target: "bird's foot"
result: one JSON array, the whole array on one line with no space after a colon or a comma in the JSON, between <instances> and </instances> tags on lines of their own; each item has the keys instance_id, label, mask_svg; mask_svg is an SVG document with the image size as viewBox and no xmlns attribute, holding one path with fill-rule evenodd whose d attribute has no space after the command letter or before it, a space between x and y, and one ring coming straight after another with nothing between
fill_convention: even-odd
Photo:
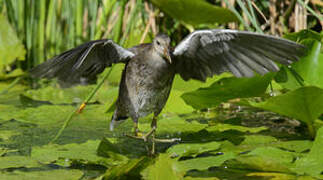
<instances>
[{"instance_id":1,"label":"bird's foot","mask_svg":"<svg viewBox=\"0 0 323 180\"><path fill-rule=\"evenodd\" d=\"M180 142L181 140L181 138L177 138L165 139L153 138L152 140L153 142L164 143L169 143ZM145 142L147 142L149 137L148 138L147 134L145 135L134 136L130 135L126 135L127 137L136 139L143 140Z\"/></svg>"},{"instance_id":2,"label":"bird's foot","mask_svg":"<svg viewBox=\"0 0 323 180\"><path fill-rule=\"evenodd\" d=\"M181 140L181 138L176 138L166 139L162 139L154 138L155 143L156 142L165 143L169 143L180 142Z\"/></svg>"},{"instance_id":3,"label":"bird's foot","mask_svg":"<svg viewBox=\"0 0 323 180\"><path fill-rule=\"evenodd\" d=\"M148 133L144 134L143 133L139 131L135 131L135 135L134 136L130 135L125 135L128 137L136 139L140 139L144 141L145 142L147 142L149 137L154 133L156 129L154 128L152 128Z\"/></svg>"}]
</instances>

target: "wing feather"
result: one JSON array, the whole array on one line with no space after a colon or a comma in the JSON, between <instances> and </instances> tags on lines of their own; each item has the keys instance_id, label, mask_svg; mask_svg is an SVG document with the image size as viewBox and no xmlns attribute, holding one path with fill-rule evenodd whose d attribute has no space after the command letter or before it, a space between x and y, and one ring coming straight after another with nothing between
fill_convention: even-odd
<instances>
[{"instance_id":1,"label":"wing feather","mask_svg":"<svg viewBox=\"0 0 323 180\"><path fill-rule=\"evenodd\" d=\"M184 80L192 79L197 79L203 81L208 77L228 71L239 77L250 77L254 75L254 72L258 73L262 75L272 71L278 71L279 69L275 62L282 64L288 65L295 61L299 60L306 50L304 46L288 40L272 36L243 31L229 30L218 30L202 30L196 31L187 36L173 51L173 57L176 68L176 72L179 73Z\"/></svg>"},{"instance_id":2,"label":"wing feather","mask_svg":"<svg viewBox=\"0 0 323 180\"><path fill-rule=\"evenodd\" d=\"M97 40L88 42L81 45L52 58L41 64L33 68L31 72L32 77L47 78L52 78L56 77L61 81L66 83L73 84L80 82L80 79L85 77L90 79L95 78L97 74L101 73L105 68L110 66L114 63L127 62L130 58L134 56L135 54L129 50L123 48L112 41L113 40L105 39L103 40Z\"/></svg>"}]
</instances>

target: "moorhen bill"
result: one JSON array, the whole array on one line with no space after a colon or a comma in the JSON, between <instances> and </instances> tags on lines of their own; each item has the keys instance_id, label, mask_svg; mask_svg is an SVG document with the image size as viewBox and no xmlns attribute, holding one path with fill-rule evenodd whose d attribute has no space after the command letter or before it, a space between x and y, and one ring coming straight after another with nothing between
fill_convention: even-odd
<instances>
[{"instance_id":1,"label":"moorhen bill","mask_svg":"<svg viewBox=\"0 0 323 180\"><path fill-rule=\"evenodd\" d=\"M63 53L35 67L31 72L33 77L48 78L52 78L56 77L61 81L69 83L77 82L82 77L92 78L114 63L125 63L125 67L123 71L115 110L110 125L110 129L112 130L116 121L124 120L131 116L134 124L135 137L145 140L152 134L152 143L156 142L154 134L157 127L157 117L162 110L169 96L175 74L179 74L185 81L192 79L203 81L208 77L225 72L230 72L237 77L252 77L255 72L263 75L271 71L278 71L279 67L274 62L286 65L298 60L305 52L304 46L288 40L272 36L242 31L218 29L212 30L199 30L191 33L173 49L170 47L170 38L164 34L160 34L155 37L152 43L139 45L128 49L123 48L112 41L108 39L91 41ZM154 114L151 126L151 131L144 135L139 136L138 123L138 119L152 113ZM154 153L154 143L152 150Z\"/></svg>"}]
</instances>

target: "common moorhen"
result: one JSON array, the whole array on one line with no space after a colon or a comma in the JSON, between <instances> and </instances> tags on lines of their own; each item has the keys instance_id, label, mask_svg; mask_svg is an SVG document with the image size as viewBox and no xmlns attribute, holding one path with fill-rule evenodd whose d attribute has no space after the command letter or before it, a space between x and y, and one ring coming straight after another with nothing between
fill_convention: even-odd
<instances>
[{"instance_id":1,"label":"common moorhen","mask_svg":"<svg viewBox=\"0 0 323 180\"><path fill-rule=\"evenodd\" d=\"M82 77L94 77L108 67L115 63L125 63L119 90L119 95L117 100L116 107L110 125L110 129L112 130L116 121L123 120L131 117L134 122L135 132L135 136L146 141L149 136L153 134L153 142L155 142L154 133L157 127L156 117L160 114L168 98L172 85L175 74L179 74L184 80L194 79L205 81L207 77L211 77L215 74L219 74L226 71L232 73L237 77L252 77L255 72L263 75L270 71L278 71L279 67L273 61L287 65L297 60L304 54L305 50L304 46L288 40L272 36L248 32L232 30L212 29L214 30L199 30L190 34L172 50L170 46L170 38L164 34L160 34L156 36L152 43L139 45L128 49L123 48L112 41L108 39L91 41L63 53L47 61L31 70L34 77L47 78L57 77L59 80L72 83L77 81ZM152 130L146 134L138 137L138 119L152 113L155 114L151 124Z\"/></svg>"}]
</instances>

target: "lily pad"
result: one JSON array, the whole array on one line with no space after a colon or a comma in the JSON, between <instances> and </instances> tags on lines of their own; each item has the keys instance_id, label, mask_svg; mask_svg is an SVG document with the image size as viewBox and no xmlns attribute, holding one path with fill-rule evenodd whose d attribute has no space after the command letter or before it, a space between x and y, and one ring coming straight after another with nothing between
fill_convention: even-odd
<instances>
[{"instance_id":1,"label":"lily pad","mask_svg":"<svg viewBox=\"0 0 323 180\"><path fill-rule=\"evenodd\" d=\"M180 171L179 165L178 164L176 160L172 159L171 159L169 154L160 154L154 164L153 164L149 166L141 173L144 179L151 180L149 179L160 180L169 180L182 179L184 174L184 172Z\"/></svg>"},{"instance_id":2,"label":"lily pad","mask_svg":"<svg viewBox=\"0 0 323 180\"><path fill-rule=\"evenodd\" d=\"M191 155L195 156L202 153L219 149L221 144L218 142L210 142L206 143L199 143L189 144L187 143L175 145L168 149L167 152L173 155L182 156L191 156Z\"/></svg>"},{"instance_id":3,"label":"lily pad","mask_svg":"<svg viewBox=\"0 0 323 180\"><path fill-rule=\"evenodd\" d=\"M249 168L264 171L289 172L290 172L289 168L292 167L293 160L296 156L296 154L291 152L285 151L277 148L271 147L259 147L261 148L257 148L245 155L240 156L236 159L241 163L248 166Z\"/></svg>"},{"instance_id":4,"label":"lily pad","mask_svg":"<svg viewBox=\"0 0 323 180\"><path fill-rule=\"evenodd\" d=\"M158 119L158 123L157 134L178 135L181 133L188 132L197 132L207 127L209 125L205 124L202 124L196 121L193 121L189 122L184 119L180 117L175 115L171 115L171 116L162 117ZM150 123L151 121L148 117L148 122L144 123L140 123L139 129L146 131L149 131L151 128Z\"/></svg>"},{"instance_id":5,"label":"lily pad","mask_svg":"<svg viewBox=\"0 0 323 180\"><path fill-rule=\"evenodd\" d=\"M240 98L246 98L251 97L260 96L264 93L272 78L273 74L270 73L262 77L260 76L256 76L252 78L237 78L233 77L229 78L223 78L206 88L201 88L195 91L186 93L182 95L182 97L186 103L196 109L200 109L212 107L216 106L223 102L225 102L231 99Z\"/></svg>"},{"instance_id":6,"label":"lily pad","mask_svg":"<svg viewBox=\"0 0 323 180\"><path fill-rule=\"evenodd\" d=\"M24 167L28 168L33 167L38 167L42 165L36 161L38 160L36 160L30 157L22 156L3 156L5 157L0 157L0 169L13 168L19 168Z\"/></svg>"},{"instance_id":7,"label":"lily pad","mask_svg":"<svg viewBox=\"0 0 323 180\"><path fill-rule=\"evenodd\" d=\"M97 141L89 140L88 142L80 144L75 144L77 143L63 145L53 144L37 147L33 147L31 154L31 157L38 160L39 162L46 163L50 163L54 162L59 159L63 159L66 160L66 165L68 166L72 159L73 160L83 160L87 162L98 163L104 160L102 157L97 156L97 152L96 150L100 142L101 141L95 140ZM63 165L65 164L60 164Z\"/></svg>"},{"instance_id":8,"label":"lily pad","mask_svg":"<svg viewBox=\"0 0 323 180\"><path fill-rule=\"evenodd\" d=\"M319 178L323 171L323 156L322 158L323 150L323 127L321 127L318 131L313 146L308 154L304 157L297 160L296 159L295 166L293 169L294 172L301 175L306 174L315 177Z\"/></svg>"},{"instance_id":9,"label":"lily pad","mask_svg":"<svg viewBox=\"0 0 323 180\"><path fill-rule=\"evenodd\" d=\"M304 80L305 85L309 85L316 86L323 88L323 81L321 77L323 76L323 53L321 53L321 42L314 40L306 40L302 43L306 43L308 48L309 48L307 55L302 58L297 62L292 64L292 67ZM291 73L290 71L286 71L288 80L289 81L280 83L284 88L291 89L295 89L300 87L299 83Z\"/></svg>"},{"instance_id":10,"label":"lily pad","mask_svg":"<svg viewBox=\"0 0 323 180\"><path fill-rule=\"evenodd\" d=\"M152 159L151 159L147 157L143 157L136 159L132 159L128 161L129 162L117 166L113 166L113 167L107 170L104 176L104 179L114 180L131 179L141 179L141 174L140 172L144 169L151 163Z\"/></svg>"},{"instance_id":11,"label":"lily pad","mask_svg":"<svg viewBox=\"0 0 323 180\"><path fill-rule=\"evenodd\" d=\"M59 179L62 180L66 180L79 179L83 176L83 172L79 170L73 169L66 170L64 169L57 169L55 170L33 171L30 172L20 171L17 170L12 172L0 172L0 179L16 180L29 179L38 179L55 180Z\"/></svg>"},{"instance_id":12,"label":"lily pad","mask_svg":"<svg viewBox=\"0 0 323 180\"><path fill-rule=\"evenodd\" d=\"M311 86L303 87L279 96L273 97L263 102L259 103L250 103L252 106L256 107L275 112L279 114L294 118L304 122L310 126L314 123L315 119L319 117L323 111L323 89L317 87Z\"/></svg>"},{"instance_id":13,"label":"lily pad","mask_svg":"<svg viewBox=\"0 0 323 180\"><path fill-rule=\"evenodd\" d=\"M232 152L226 152L222 154L215 156L203 157L195 158L187 160L179 161L179 166L182 171L186 171L195 169L198 170L206 170L211 167L221 166L224 162L228 160L233 159L236 157L236 154Z\"/></svg>"},{"instance_id":14,"label":"lily pad","mask_svg":"<svg viewBox=\"0 0 323 180\"><path fill-rule=\"evenodd\" d=\"M244 132L257 133L261 131L269 129L266 127L248 127L235 125L219 123L219 124L214 125L207 128L206 129L208 132L217 131L221 132L229 130L236 130L242 132Z\"/></svg>"}]
</instances>

